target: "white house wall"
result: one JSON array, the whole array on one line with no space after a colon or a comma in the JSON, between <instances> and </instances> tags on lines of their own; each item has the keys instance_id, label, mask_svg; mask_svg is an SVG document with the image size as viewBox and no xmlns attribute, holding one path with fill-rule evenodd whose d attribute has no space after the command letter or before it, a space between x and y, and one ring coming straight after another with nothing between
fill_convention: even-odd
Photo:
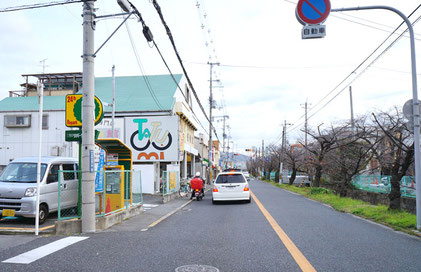
<instances>
[{"instance_id":1,"label":"white house wall","mask_svg":"<svg viewBox=\"0 0 421 272\"><path fill-rule=\"evenodd\" d=\"M39 117L38 112L11 112L9 113L0 113L0 126L1 130L0 137L0 165L5 166L12 160L19 157L28 156L38 156L39 138ZM48 129L42 129L42 156L68 156L72 157L74 149L71 143L65 142L65 131L70 129L65 127L65 111L56 111L52 112L44 112L44 115L48 115ZM31 115L31 127L13 128L8 128L4 126L4 115L14 115L17 114L26 114Z\"/></svg>"}]
</instances>

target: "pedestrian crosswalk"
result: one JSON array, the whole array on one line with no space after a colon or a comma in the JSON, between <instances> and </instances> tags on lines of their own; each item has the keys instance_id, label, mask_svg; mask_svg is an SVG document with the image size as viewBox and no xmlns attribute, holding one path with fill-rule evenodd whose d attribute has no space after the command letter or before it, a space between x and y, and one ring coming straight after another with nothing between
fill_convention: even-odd
<instances>
[{"instance_id":1,"label":"pedestrian crosswalk","mask_svg":"<svg viewBox=\"0 0 421 272\"><path fill-rule=\"evenodd\" d=\"M1 262L4 263L25 264L29 264L35 261L44 257L73 244L84 240L90 237L82 237L70 236L72 237L67 237L45 245L26 252L16 256L3 261Z\"/></svg>"}]
</instances>

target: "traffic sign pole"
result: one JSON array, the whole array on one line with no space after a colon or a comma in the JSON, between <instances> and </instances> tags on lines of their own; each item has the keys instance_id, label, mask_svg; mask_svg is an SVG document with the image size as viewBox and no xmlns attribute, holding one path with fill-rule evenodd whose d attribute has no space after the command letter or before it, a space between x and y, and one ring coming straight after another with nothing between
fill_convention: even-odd
<instances>
[{"instance_id":1,"label":"traffic sign pole","mask_svg":"<svg viewBox=\"0 0 421 272\"><path fill-rule=\"evenodd\" d=\"M417 90L417 79L415 51L415 44L414 33L412 25L408 18L400 11L392 7L386 6L367 6L365 7L356 7L333 9L330 11L335 12L349 11L368 10L379 9L388 10L394 12L400 16L404 20L407 25L410 36L411 60L412 79L413 99L413 110L414 132L414 141L415 171L416 193L416 207L417 225L417 229L421 230L421 182L420 139L420 114Z\"/></svg>"}]
</instances>

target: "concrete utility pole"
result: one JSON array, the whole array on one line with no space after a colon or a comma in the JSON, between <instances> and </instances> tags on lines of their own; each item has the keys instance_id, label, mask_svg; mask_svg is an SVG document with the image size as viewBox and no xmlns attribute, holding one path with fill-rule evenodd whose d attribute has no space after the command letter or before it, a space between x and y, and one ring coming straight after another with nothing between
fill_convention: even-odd
<instances>
[{"instance_id":1,"label":"concrete utility pole","mask_svg":"<svg viewBox=\"0 0 421 272\"><path fill-rule=\"evenodd\" d=\"M305 128L304 126L305 132L305 163L307 162L308 156L308 149L307 151L308 141L307 137L308 135L308 102L306 101L304 105L305 113Z\"/></svg>"},{"instance_id":2,"label":"concrete utility pole","mask_svg":"<svg viewBox=\"0 0 421 272\"><path fill-rule=\"evenodd\" d=\"M114 138L118 138L116 137L115 136L115 65L113 65L112 68L112 136L110 137Z\"/></svg>"},{"instance_id":3,"label":"concrete utility pole","mask_svg":"<svg viewBox=\"0 0 421 272\"><path fill-rule=\"evenodd\" d=\"M264 176L265 168L265 153L264 144L264 140L262 140L262 171Z\"/></svg>"},{"instance_id":4,"label":"concrete utility pole","mask_svg":"<svg viewBox=\"0 0 421 272\"><path fill-rule=\"evenodd\" d=\"M414 136L415 176L415 182L419 185L416 188L416 205L417 225L417 229L421 229L421 186L419 186L421 183L420 138L420 117L418 97L417 82L416 62L414 30L411 23L407 17L400 11L394 8L387 6L367 6L365 7L354 7L346 8L332 9L331 12L353 11L362 10L366 10L381 9L388 10L394 12L400 16L405 22L407 26L410 37L411 60L411 64L413 103Z\"/></svg>"},{"instance_id":5,"label":"concrete utility pole","mask_svg":"<svg viewBox=\"0 0 421 272\"><path fill-rule=\"evenodd\" d=\"M218 65L221 63L216 63L208 62L208 63L210 66L210 89L209 106L210 104L209 111L209 121L210 119L209 126L209 151L208 178L207 181L209 185L211 183L212 175L212 157L211 159L212 151L212 113L213 103L212 84L212 71L213 65Z\"/></svg>"},{"instance_id":6,"label":"concrete utility pole","mask_svg":"<svg viewBox=\"0 0 421 272\"><path fill-rule=\"evenodd\" d=\"M286 129L287 125L292 125L291 123L287 123L287 122L285 119L284 122L282 136L282 143L281 148L283 152L285 152L286 146L286 142L287 138L286 133Z\"/></svg>"},{"instance_id":7,"label":"concrete utility pole","mask_svg":"<svg viewBox=\"0 0 421 272\"><path fill-rule=\"evenodd\" d=\"M351 117L351 126L352 136L354 139L355 133L354 121L353 104L352 91L352 87L350 86L349 85L350 101Z\"/></svg>"},{"instance_id":8,"label":"concrete utility pole","mask_svg":"<svg viewBox=\"0 0 421 272\"><path fill-rule=\"evenodd\" d=\"M80 166L82 171L82 233L95 232L96 228L95 223L95 186L94 182L95 178L94 165L94 112L95 108L94 103L94 44L94 32L95 28L94 15L94 5L95 1L85 1L83 5L83 86L82 115L82 165Z\"/></svg>"},{"instance_id":9,"label":"concrete utility pole","mask_svg":"<svg viewBox=\"0 0 421 272\"><path fill-rule=\"evenodd\" d=\"M222 159L224 168L225 166L226 157L225 150L225 140L226 136L227 136L225 132L226 130L226 119L229 119L229 116L228 115L224 115L222 116L216 116L213 118L223 118L223 155Z\"/></svg>"}]
</instances>

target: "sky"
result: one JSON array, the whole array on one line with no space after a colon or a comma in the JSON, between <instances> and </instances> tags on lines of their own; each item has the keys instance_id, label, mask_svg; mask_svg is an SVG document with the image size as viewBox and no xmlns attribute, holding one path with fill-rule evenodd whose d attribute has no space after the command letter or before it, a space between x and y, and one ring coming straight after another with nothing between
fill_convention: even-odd
<instances>
[{"instance_id":1,"label":"sky","mask_svg":"<svg viewBox=\"0 0 421 272\"><path fill-rule=\"evenodd\" d=\"M412 98L410 51L408 35L400 39L385 53L381 54L399 35L393 35L364 65L355 70L390 34L403 21L397 14L384 10L341 12L331 12L326 21L326 37L320 39L302 40L301 35L302 25L298 22L295 13L297 0L176 0L158 0L188 74L203 105L208 113L209 81L210 72L208 62L219 62L220 66L214 66L213 79L219 79L213 92L218 108L212 115L219 116L228 115L229 133L236 152L245 153L245 149L271 144L280 144L283 123L288 123L287 136L291 143L303 137L304 117L304 103L308 103L308 127L314 128L321 124L327 125L350 119L349 85L352 86L354 116L362 115L378 110L388 110L395 106L401 108L406 101ZM82 3L76 3L46 8L12 12L0 12L0 99L7 97L10 90L19 90L23 81L22 74L41 73L82 72ZM168 74L167 70L155 49L148 44L143 36L141 24L135 19L129 19L128 28L123 26L99 52L95 60L95 77L111 76L111 67L115 64L117 76ZM150 0L132 0L154 35L154 39L169 65L173 73L183 73L157 13ZM408 16L420 5L419 1L331 0L332 9L337 8L376 5L387 5L396 8ZM95 34L95 48L99 47L121 22L121 18L97 20ZM115 0L96 0L96 15L121 13L120 9ZM421 64L421 25L414 23L417 64ZM1 0L0 10L8 7L32 4L42 2L31 0ZM139 68L129 37L130 32L143 68ZM204 128L208 126L199 109L194 108ZM215 122L219 138L222 142L222 122ZM413 23L421 14L421 7L409 18ZM402 27L396 32L400 33L406 28ZM42 66L42 59L47 66Z\"/></svg>"}]
</instances>

